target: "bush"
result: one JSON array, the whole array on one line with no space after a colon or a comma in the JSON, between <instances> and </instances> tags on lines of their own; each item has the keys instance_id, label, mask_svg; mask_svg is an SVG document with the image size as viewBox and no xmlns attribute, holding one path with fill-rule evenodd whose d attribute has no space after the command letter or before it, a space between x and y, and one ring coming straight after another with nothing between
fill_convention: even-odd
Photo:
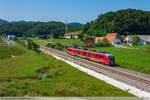
<instances>
[{"instance_id":1,"label":"bush","mask_svg":"<svg viewBox=\"0 0 150 100\"><path fill-rule=\"evenodd\" d=\"M32 46L33 44L33 50L37 52L38 54L40 52L39 48L41 47L37 44L33 42Z\"/></svg>"},{"instance_id":2,"label":"bush","mask_svg":"<svg viewBox=\"0 0 150 100\"><path fill-rule=\"evenodd\" d=\"M28 49L31 49L38 53L40 52L40 45L29 39L27 41L27 45Z\"/></svg>"},{"instance_id":3,"label":"bush","mask_svg":"<svg viewBox=\"0 0 150 100\"><path fill-rule=\"evenodd\" d=\"M33 47L32 48L33 42L33 41L29 39L28 41L27 39L28 49L32 49Z\"/></svg>"},{"instance_id":4,"label":"bush","mask_svg":"<svg viewBox=\"0 0 150 100\"><path fill-rule=\"evenodd\" d=\"M108 42L108 41L104 39L103 41L98 41L96 44L96 46L101 47L111 47L112 45L112 44Z\"/></svg>"},{"instance_id":5,"label":"bush","mask_svg":"<svg viewBox=\"0 0 150 100\"><path fill-rule=\"evenodd\" d=\"M140 38L137 36L133 36L132 40L133 38L133 45L136 46L140 45Z\"/></svg>"},{"instance_id":6,"label":"bush","mask_svg":"<svg viewBox=\"0 0 150 100\"><path fill-rule=\"evenodd\" d=\"M147 48L148 52L150 52L150 43Z\"/></svg>"},{"instance_id":7,"label":"bush","mask_svg":"<svg viewBox=\"0 0 150 100\"><path fill-rule=\"evenodd\" d=\"M17 39L16 42L17 42L25 47L27 47L27 43L26 40L22 39Z\"/></svg>"},{"instance_id":8,"label":"bush","mask_svg":"<svg viewBox=\"0 0 150 100\"><path fill-rule=\"evenodd\" d=\"M47 47L51 47L51 43L47 43L46 47L47 45Z\"/></svg>"},{"instance_id":9,"label":"bush","mask_svg":"<svg viewBox=\"0 0 150 100\"><path fill-rule=\"evenodd\" d=\"M49 43L48 42L47 47L49 47L63 51L65 48L65 46L59 43Z\"/></svg>"},{"instance_id":10,"label":"bush","mask_svg":"<svg viewBox=\"0 0 150 100\"><path fill-rule=\"evenodd\" d=\"M83 93L81 89L75 87L62 84L60 85L58 85L55 90L55 93L59 96L83 96L86 94L84 93Z\"/></svg>"}]
</instances>

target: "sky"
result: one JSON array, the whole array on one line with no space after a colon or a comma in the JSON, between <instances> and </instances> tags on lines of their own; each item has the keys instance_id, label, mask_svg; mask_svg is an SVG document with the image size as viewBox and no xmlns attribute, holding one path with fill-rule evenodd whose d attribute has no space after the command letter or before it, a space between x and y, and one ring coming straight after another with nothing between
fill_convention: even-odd
<instances>
[{"instance_id":1,"label":"sky","mask_svg":"<svg viewBox=\"0 0 150 100\"><path fill-rule=\"evenodd\" d=\"M85 23L90 21L96 19L98 15L111 11L116 11L122 9L130 8L134 8L143 10L150 11L150 0L0 0L0 19L2 19L10 21L53 21L51 20L57 21L61 21L67 23L72 22L76 22Z\"/></svg>"}]
</instances>

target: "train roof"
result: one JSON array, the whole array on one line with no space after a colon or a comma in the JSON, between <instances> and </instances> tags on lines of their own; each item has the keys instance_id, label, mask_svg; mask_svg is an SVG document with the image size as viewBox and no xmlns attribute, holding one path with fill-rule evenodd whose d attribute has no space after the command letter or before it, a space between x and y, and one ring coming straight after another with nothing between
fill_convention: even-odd
<instances>
[{"instance_id":1,"label":"train roof","mask_svg":"<svg viewBox=\"0 0 150 100\"><path fill-rule=\"evenodd\" d=\"M73 48L71 49L76 49L88 52L92 52L96 54L102 54L108 56L114 56L112 54L102 51L91 50L87 50L78 48Z\"/></svg>"}]
</instances>

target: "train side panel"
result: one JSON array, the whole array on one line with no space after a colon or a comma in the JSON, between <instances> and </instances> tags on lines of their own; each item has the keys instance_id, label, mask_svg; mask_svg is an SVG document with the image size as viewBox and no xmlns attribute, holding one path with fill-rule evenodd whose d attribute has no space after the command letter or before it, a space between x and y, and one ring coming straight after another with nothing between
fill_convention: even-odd
<instances>
[{"instance_id":1,"label":"train side panel","mask_svg":"<svg viewBox=\"0 0 150 100\"><path fill-rule=\"evenodd\" d=\"M86 58L93 61L100 62L104 64L105 64L109 65L110 63L109 58L108 60L107 54L100 54L98 53L85 50L81 50L73 48L68 48L67 50L67 54L68 53L72 55L77 56L84 58Z\"/></svg>"}]
</instances>

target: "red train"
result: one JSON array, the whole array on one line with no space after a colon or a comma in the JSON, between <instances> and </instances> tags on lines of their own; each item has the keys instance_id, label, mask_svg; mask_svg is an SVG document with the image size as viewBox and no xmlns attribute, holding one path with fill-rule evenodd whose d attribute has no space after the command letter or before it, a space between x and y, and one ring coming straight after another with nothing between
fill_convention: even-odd
<instances>
[{"instance_id":1,"label":"red train","mask_svg":"<svg viewBox=\"0 0 150 100\"><path fill-rule=\"evenodd\" d=\"M96 52L85 50L74 48L68 48L67 50L67 54L68 53L72 55L77 56L88 59L94 61L99 62L103 64L109 65L110 66L115 65L115 59L113 55L112 54L102 53Z\"/></svg>"}]
</instances>

